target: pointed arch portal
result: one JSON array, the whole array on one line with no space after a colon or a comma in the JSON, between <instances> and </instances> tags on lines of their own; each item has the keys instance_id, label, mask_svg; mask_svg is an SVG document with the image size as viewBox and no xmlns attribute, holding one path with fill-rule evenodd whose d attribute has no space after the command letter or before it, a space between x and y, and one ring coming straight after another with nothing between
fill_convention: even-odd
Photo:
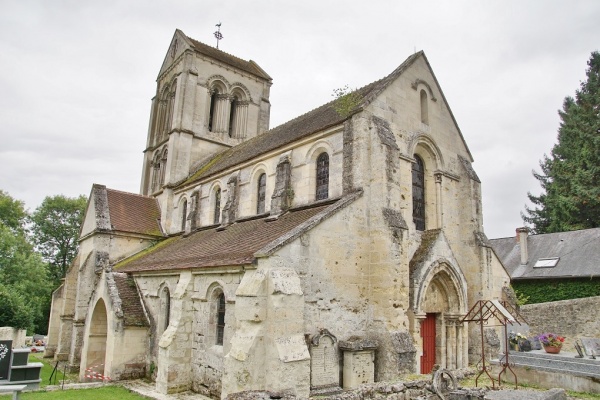
<instances>
[{"instance_id":1,"label":"pointed arch portal","mask_svg":"<svg viewBox=\"0 0 600 400\"><path fill-rule=\"evenodd\" d=\"M107 334L107 328L108 322L106 306L103 299L99 299L94 308L91 320L87 346L86 369L85 375L93 376L96 381L99 377L104 378L106 352Z\"/></svg>"},{"instance_id":2,"label":"pointed arch portal","mask_svg":"<svg viewBox=\"0 0 600 400\"><path fill-rule=\"evenodd\" d=\"M419 336L422 346L422 351L420 359L420 372L425 374L430 373L434 364L439 364L444 368L462 368L468 364L466 325L459 322L459 318L464 314L466 305L466 286L464 282L464 277L457 273L457 269L444 262L436 262L428 270L420 285L416 300L417 317Z\"/></svg>"}]
</instances>

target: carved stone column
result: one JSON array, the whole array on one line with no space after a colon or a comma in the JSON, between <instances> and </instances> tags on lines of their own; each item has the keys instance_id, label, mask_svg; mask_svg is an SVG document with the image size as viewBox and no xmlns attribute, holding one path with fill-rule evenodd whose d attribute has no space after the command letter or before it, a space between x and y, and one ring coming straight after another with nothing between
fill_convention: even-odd
<instances>
[{"instance_id":1,"label":"carved stone column","mask_svg":"<svg viewBox=\"0 0 600 400\"><path fill-rule=\"evenodd\" d=\"M465 325L458 322L457 323L456 327L457 331L456 333L457 341L456 351L457 357L457 363L456 368L464 368L466 365L466 363L463 357L464 357L463 352L463 331L464 327L462 326Z\"/></svg>"},{"instance_id":2,"label":"carved stone column","mask_svg":"<svg viewBox=\"0 0 600 400\"><path fill-rule=\"evenodd\" d=\"M455 321L449 318L446 322L447 331L446 350L447 357L446 368L451 369L456 369L456 330Z\"/></svg>"},{"instance_id":3,"label":"carved stone column","mask_svg":"<svg viewBox=\"0 0 600 400\"><path fill-rule=\"evenodd\" d=\"M439 365L445 368L448 366L447 361L447 344L446 319L443 313L440 316L441 326L440 351L438 352L441 356L441 360L439 360Z\"/></svg>"},{"instance_id":4,"label":"carved stone column","mask_svg":"<svg viewBox=\"0 0 600 400\"><path fill-rule=\"evenodd\" d=\"M235 110L231 109L234 113L232 122L231 133L231 137L240 139L245 137L247 119L249 102L246 101L242 102L235 102Z\"/></svg>"},{"instance_id":5,"label":"carved stone column","mask_svg":"<svg viewBox=\"0 0 600 400\"><path fill-rule=\"evenodd\" d=\"M229 95L225 94L218 94L215 96L216 102L213 117L214 120L213 125L213 132L218 133L227 133L228 131L230 107L231 104L229 99Z\"/></svg>"},{"instance_id":6,"label":"carved stone column","mask_svg":"<svg viewBox=\"0 0 600 400\"><path fill-rule=\"evenodd\" d=\"M443 228L443 208L442 204L443 200L442 195L443 191L442 190L442 174L438 172L434 174L435 181L436 187L436 216L437 228Z\"/></svg>"},{"instance_id":7,"label":"carved stone column","mask_svg":"<svg viewBox=\"0 0 600 400\"><path fill-rule=\"evenodd\" d=\"M423 356L423 350L422 325L423 322L426 318L426 314L414 314L414 333L413 338L415 342L415 345L417 349L417 356L416 358L417 362L417 366L416 371L417 373L421 372L421 360Z\"/></svg>"}]
</instances>

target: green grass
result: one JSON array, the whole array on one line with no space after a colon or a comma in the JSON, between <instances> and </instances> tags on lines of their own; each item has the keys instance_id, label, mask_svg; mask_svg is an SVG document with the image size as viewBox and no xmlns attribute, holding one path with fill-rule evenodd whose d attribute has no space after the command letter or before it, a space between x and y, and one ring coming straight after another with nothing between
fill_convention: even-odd
<instances>
[{"instance_id":1,"label":"green grass","mask_svg":"<svg viewBox=\"0 0 600 400\"><path fill-rule=\"evenodd\" d=\"M54 368L55 363L51 359L47 358L43 358L43 353L30 353L29 362L42 362L43 366L41 372L41 380L40 387L43 388L49 385L49 380L51 375ZM54 384L55 378L56 376L56 384L61 384L63 379L63 374L62 370L57 370L54 375L52 379ZM77 377L70 374L66 374L65 381L76 381Z\"/></svg>"},{"instance_id":2,"label":"green grass","mask_svg":"<svg viewBox=\"0 0 600 400\"><path fill-rule=\"evenodd\" d=\"M45 391L43 389L49 385L49 379L55 364L52 360L43 358L43 353L30 353L29 362L42 362L43 366L41 372L41 377L42 381L40 385L42 390L31 392L23 392L20 398L23 400L86 400L113 400L117 399L122 400L137 400L145 398L121 386L115 385L105 386L94 388ZM77 375L67 373L65 377L65 382L77 382ZM54 375L58 374L56 380L56 385L61 385L63 378L63 372L57 370ZM10 393L4 393L0 395L0 399L4 400L8 400L12 394Z\"/></svg>"},{"instance_id":3,"label":"green grass","mask_svg":"<svg viewBox=\"0 0 600 400\"><path fill-rule=\"evenodd\" d=\"M120 386L104 386L99 388L60 390L44 392L43 391L31 392L26 392L22 393L21 398L23 400L83 400L87 399L92 400L113 400L117 399L122 400L136 400L143 399L146 398L134 393Z\"/></svg>"},{"instance_id":4,"label":"green grass","mask_svg":"<svg viewBox=\"0 0 600 400\"><path fill-rule=\"evenodd\" d=\"M593 400L596 399L600 399L600 394L596 393L587 393L579 392L567 391L567 396L572 398L585 399L589 399Z\"/></svg>"}]
</instances>

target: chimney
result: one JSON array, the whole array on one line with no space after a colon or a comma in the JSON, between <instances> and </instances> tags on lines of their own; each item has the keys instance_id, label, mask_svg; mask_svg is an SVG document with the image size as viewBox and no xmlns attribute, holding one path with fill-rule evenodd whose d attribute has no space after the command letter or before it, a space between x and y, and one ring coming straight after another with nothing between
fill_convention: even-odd
<instances>
[{"instance_id":1,"label":"chimney","mask_svg":"<svg viewBox=\"0 0 600 400\"><path fill-rule=\"evenodd\" d=\"M519 243L520 247L521 261L521 265L527 264L528 260L527 238L528 238L528 227L521 227L516 229L516 238Z\"/></svg>"}]
</instances>

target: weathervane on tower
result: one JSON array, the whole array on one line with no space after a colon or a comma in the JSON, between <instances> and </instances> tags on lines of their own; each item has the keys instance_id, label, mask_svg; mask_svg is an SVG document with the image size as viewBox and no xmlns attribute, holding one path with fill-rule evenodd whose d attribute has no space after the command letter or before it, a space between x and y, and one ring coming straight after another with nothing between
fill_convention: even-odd
<instances>
[{"instance_id":1,"label":"weathervane on tower","mask_svg":"<svg viewBox=\"0 0 600 400\"><path fill-rule=\"evenodd\" d=\"M219 23L214 26L217 26L218 28L218 30L214 32L214 35L217 40L217 45L216 47L218 50L219 46L219 40L223 39L223 36L220 31L221 23L220 21Z\"/></svg>"}]
</instances>

